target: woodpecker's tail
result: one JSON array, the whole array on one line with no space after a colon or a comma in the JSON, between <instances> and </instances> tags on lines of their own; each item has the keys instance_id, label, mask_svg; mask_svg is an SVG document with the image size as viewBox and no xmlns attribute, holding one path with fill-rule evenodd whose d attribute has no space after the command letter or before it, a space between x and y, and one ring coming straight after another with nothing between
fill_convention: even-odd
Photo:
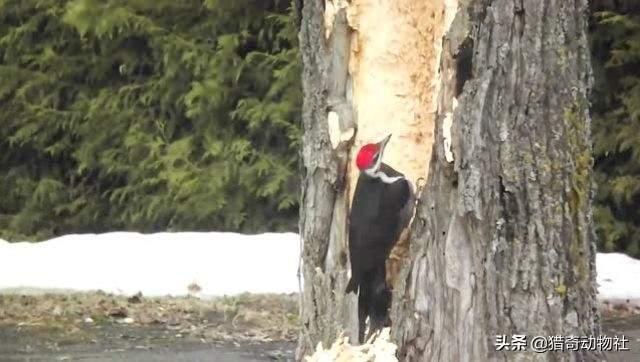
<instances>
[{"instance_id":1,"label":"woodpecker's tail","mask_svg":"<svg viewBox=\"0 0 640 362\"><path fill-rule=\"evenodd\" d=\"M370 304L369 321L369 332L366 339L368 339L375 333L379 331L385 327L390 325L389 310L391 303L391 291L386 286L386 284L378 284L375 291Z\"/></svg>"},{"instance_id":2,"label":"woodpecker's tail","mask_svg":"<svg viewBox=\"0 0 640 362\"><path fill-rule=\"evenodd\" d=\"M359 288L358 301L358 324L359 328L358 333L358 339L361 345L364 341L365 332L366 324L366 320L369 313L371 300L371 286L367 283L362 283Z\"/></svg>"},{"instance_id":3,"label":"woodpecker's tail","mask_svg":"<svg viewBox=\"0 0 640 362\"><path fill-rule=\"evenodd\" d=\"M372 270L361 279L359 284L358 305L359 329L359 342L364 343L365 327L365 323L368 316L369 319L369 331L367 338L384 327L389 325L389 319L388 312L391 302L391 293L386 284L386 274L385 265Z\"/></svg>"}]
</instances>

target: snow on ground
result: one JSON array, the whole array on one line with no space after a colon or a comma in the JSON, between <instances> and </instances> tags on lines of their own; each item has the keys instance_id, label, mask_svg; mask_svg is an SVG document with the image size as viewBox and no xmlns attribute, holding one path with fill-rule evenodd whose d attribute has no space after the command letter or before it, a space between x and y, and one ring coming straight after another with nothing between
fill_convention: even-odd
<instances>
[{"instance_id":1,"label":"snow on ground","mask_svg":"<svg viewBox=\"0 0 640 362\"><path fill-rule=\"evenodd\" d=\"M256 293L290 293L298 291L299 236L293 233L248 235L219 232L198 233L194 232L143 234L127 232L114 232L102 234L67 235L40 243L10 243L0 240L0 291L34 289L99 290L119 294L134 294L138 292L152 296L189 294L189 285L196 284L202 289L198 294L202 296L232 295L245 292ZM596 259L600 300L613 300L640 299L640 261L618 253L598 253Z\"/></svg>"},{"instance_id":2,"label":"snow on ground","mask_svg":"<svg viewBox=\"0 0 640 362\"><path fill-rule=\"evenodd\" d=\"M189 294L189 285L196 284L202 289L198 295L205 296L233 295L245 292L258 293L290 293L298 291L297 271L299 258L299 236L293 233L248 235L219 232L198 233L194 232L143 234L128 232L114 232L102 234L67 235L39 243L10 243L0 240L0 290L29 290L35 288L47 289L96 290L119 294L134 294L140 291L145 295L153 296Z\"/></svg>"},{"instance_id":3,"label":"snow on ground","mask_svg":"<svg viewBox=\"0 0 640 362\"><path fill-rule=\"evenodd\" d=\"M605 300L611 300L640 299L640 260L634 259L624 254L618 253L597 253L596 258L597 282L599 286L599 298Z\"/></svg>"}]
</instances>

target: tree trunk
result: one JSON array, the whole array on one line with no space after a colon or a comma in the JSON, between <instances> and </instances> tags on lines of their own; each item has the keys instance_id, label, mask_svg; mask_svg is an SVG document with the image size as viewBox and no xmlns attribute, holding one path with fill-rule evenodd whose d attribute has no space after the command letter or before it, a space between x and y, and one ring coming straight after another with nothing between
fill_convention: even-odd
<instances>
[{"instance_id":1,"label":"tree trunk","mask_svg":"<svg viewBox=\"0 0 640 362\"><path fill-rule=\"evenodd\" d=\"M343 332L354 341L357 334L356 298L344 294L348 273L347 220L355 172L350 166L352 154L363 142L376 142L389 133L395 134L385 154L386 161L415 181L428 175L428 184L421 198L411 230L410 254L394 283L392 330L402 360L555 359L561 355L495 351L495 335L597 335L598 321L595 298L595 256L591 206L592 197L590 127L587 98L591 77L586 36L587 0L435 0L423 3L412 0L354 0L296 1L300 27L300 45L303 58L303 111L302 188L300 230L302 245L301 333L297 357L301 358L320 342L328 346Z\"/></svg>"},{"instance_id":2,"label":"tree trunk","mask_svg":"<svg viewBox=\"0 0 640 362\"><path fill-rule=\"evenodd\" d=\"M300 231L303 244L301 270L304 280L301 295L302 330L297 354L299 359L321 342L327 347L343 332L353 341L357 341L357 300L353 295L345 296L344 291L348 280L347 217L357 174L352 165L353 153L364 143L377 142L390 133L394 135L385 150L385 162L400 170L412 180L426 178L432 145L436 105L437 67L444 22L444 0L421 2L410 0L345 0L307 1L295 0L296 19L300 27L300 45L304 68L302 80L304 93L303 115L302 184ZM394 251L390 268L392 279L397 262L408 248L408 240Z\"/></svg>"},{"instance_id":3,"label":"tree trunk","mask_svg":"<svg viewBox=\"0 0 640 362\"><path fill-rule=\"evenodd\" d=\"M330 38L326 39L323 1L299 1L297 5L300 16L300 46L304 66L302 78L304 95L302 121L304 130L302 153L302 195L300 205L300 233L302 245L301 265L302 283L300 312L302 328L297 354L298 360L313 350L318 342L323 342L324 346L330 345L340 333L345 332L354 340L356 333L355 297L346 297L344 292L347 281L347 259L346 226L347 219L346 164L354 130L353 111L347 98L348 32L344 8L336 17L334 29Z\"/></svg>"},{"instance_id":4,"label":"tree trunk","mask_svg":"<svg viewBox=\"0 0 640 362\"><path fill-rule=\"evenodd\" d=\"M496 335L527 335L529 344L533 336L597 336L599 332L595 282L595 244L591 212L592 186L592 165L588 95L591 79L586 33L587 1L521 0L462 0L455 19L445 38L440 71L444 76L440 94L434 153L427 187L420 202L412 230L411 257L401 272L401 282L396 284L393 311L393 335L399 346L400 360L445 361L591 359L586 350L572 353L533 353L530 344L525 352L495 351ZM452 156L444 144L449 131L451 135Z\"/></svg>"}]
</instances>

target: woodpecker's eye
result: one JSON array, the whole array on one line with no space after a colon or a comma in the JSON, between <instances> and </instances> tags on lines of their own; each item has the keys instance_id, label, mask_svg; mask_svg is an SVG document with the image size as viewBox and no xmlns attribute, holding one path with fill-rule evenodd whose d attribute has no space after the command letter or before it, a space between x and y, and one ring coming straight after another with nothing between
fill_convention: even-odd
<instances>
[{"instance_id":1,"label":"woodpecker's eye","mask_svg":"<svg viewBox=\"0 0 640 362\"><path fill-rule=\"evenodd\" d=\"M375 165L377 163L380 156L379 152L378 154L376 154L373 160L373 164Z\"/></svg>"}]
</instances>

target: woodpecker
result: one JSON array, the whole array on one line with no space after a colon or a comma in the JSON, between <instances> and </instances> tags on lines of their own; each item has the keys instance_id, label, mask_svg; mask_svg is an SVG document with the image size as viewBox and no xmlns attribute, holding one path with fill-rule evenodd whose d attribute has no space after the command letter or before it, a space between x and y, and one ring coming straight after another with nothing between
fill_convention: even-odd
<instances>
[{"instance_id":1,"label":"woodpecker","mask_svg":"<svg viewBox=\"0 0 640 362\"><path fill-rule=\"evenodd\" d=\"M349 247L351 266L351 277L346 289L346 293L353 292L358 293L359 342L363 343L366 318L369 318L369 336L389 323L388 312L391 302L391 292L386 283L386 261L392 248L411 219L415 202L415 195L412 184L399 172L382 162L383 152L392 135L390 134L379 143L366 144L359 151L356 158L356 164L360 172L353 198L349 220Z\"/></svg>"}]
</instances>

